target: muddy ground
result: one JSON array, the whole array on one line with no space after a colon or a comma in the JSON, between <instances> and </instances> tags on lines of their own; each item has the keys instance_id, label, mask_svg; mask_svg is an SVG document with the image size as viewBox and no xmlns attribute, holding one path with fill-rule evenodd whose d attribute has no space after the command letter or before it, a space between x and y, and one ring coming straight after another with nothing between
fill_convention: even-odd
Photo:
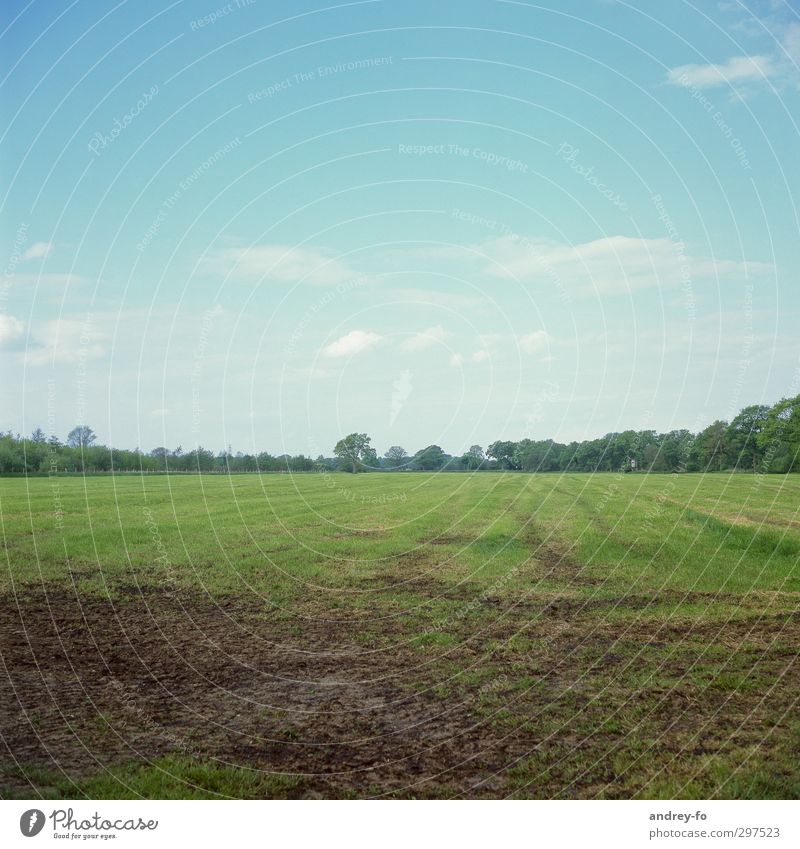
<instances>
[{"instance_id":1,"label":"muddy ground","mask_svg":"<svg viewBox=\"0 0 800 849\"><path fill-rule=\"evenodd\" d=\"M755 770L780 786L793 787L800 669L800 616L757 600L749 608L733 607L734 621L675 615L662 625L646 611L669 596L637 595L588 601L574 596L475 598L469 614L450 623L448 640L414 641L402 616L335 622L320 617L323 601L311 597L288 618L256 600L169 593L154 587L117 588L114 600L84 595L60 583L0 598L0 711L4 796L46 794L41 769L78 781L130 760L150 761L171 753L297 777L287 795L301 797L383 796L424 797L647 797L662 792L730 796L730 774L738 780ZM710 600L699 594L680 597L696 609Z\"/></svg>"}]
</instances>

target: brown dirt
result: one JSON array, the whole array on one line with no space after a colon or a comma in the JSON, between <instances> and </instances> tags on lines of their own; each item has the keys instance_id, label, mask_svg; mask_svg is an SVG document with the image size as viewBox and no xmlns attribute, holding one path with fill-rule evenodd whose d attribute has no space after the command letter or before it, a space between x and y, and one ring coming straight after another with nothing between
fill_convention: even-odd
<instances>
[{"instance_id":1,"label":"brown dirt","mask_svg":"<svg viewBox=\"0 0 800 849\"><path fill-rule=\"evenodd\" d=\"M454 644L412 647L400 617L357 624L313 617L323 606L311 599L294 619L272 613L260 602L130 587L115 600L88 597L56 585L0 600L0 733L7 750L0 759L24 765L20 771L6 771L4 794L34 793L24 774L32 766L61 770L73 779L100 773L105 766L176 753L301 777L295 796L502 796L514 793L538 796L632 795L654 769L652 756L693 763L709 753L728 757L750 743L782 747L786 734L769 735L795 705L800 686L797 650L800 622L796 614L748 611L731 623L607 619L610 601L544 597L481 599L475 616L453 620ZM630 754L633 730L654 749L641 765L622 768L619 756ZM533 758L547 777L531 785L514 770L519 761ZM721 668L758 685L726 689L715 684ZM622 603L644 611L655 596L626 597Z\"/></svg>"}]
</instances>

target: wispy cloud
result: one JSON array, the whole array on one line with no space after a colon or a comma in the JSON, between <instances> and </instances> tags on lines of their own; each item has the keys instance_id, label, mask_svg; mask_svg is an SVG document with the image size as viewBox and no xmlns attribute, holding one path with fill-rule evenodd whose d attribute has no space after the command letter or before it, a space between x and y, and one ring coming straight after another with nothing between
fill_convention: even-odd
<instances>
[{"instance_id":1,"label":"wispy cloud","mask_svg":"<svg viewBox=\"0 0 800 849\"><path fill-rule=\"evenodd\" d=\"M72 273L19 273L13 275L10 279L11 284L30 285L45 285L64 286L80 284L86 282L86 278Z\"/></svg>"},{"instance_id":2,"label":"wispy cloud","mask_svg":"<svg viewBox=\"0 0 800 849\"><path fill-rule=\"evenodd\" d=\"M344 262L315 249L282 245L262 245L245 248L226 248L211 255L204 264L205 269L232 279L258 280L263 279L286 283L307 283L319 285L335 285L352 279L358 275Z\"/></svg>"},{"instance_id":3,"label":"wispy cloud","mask_svg":"<svg viewBox=\"0 0 800 849\"><path fill-rule=\"evenodd\" d=\"M402 342L400 345L401 350L408 352L413 352L425 350L450 338L452 334L440 325L436 325L425 330Z\"/></svg>"},{"instance_id":4,"label":"wispy cloud","mask_svg":"<svg viewBox=\"0 0 800 849\"><path fill-rule=\"evenodd\" d=\"M57 319L45 322L33 330L33 341L25 353L26 362L31 365L42 365L54 362L69 363L99 359L105 356L105 334L96 330L92 322L68 319Z\"/></svg>"},{"instance_id":5,"label":"wispy cloud","mask_svg":"<svg viewBox=\"0 0 800 849\"><path fill-rule=\"evenodd\" d=\"M353 330L338 339L324 348L322 352L325 357L334 358L349 356L362 352L372 347L383 339L380 335L371 331Z\"/></svg>"},{"instance_id":6,"label":"wispy cloud","mask_svg":"<svg viewBox=\"0 0 800 849\"><path fill-rule=\"evenodd\" d=\"M24 334L24 323L12 315L4 314L0 314L0 347L9 347L21 340Z\"/></svg>"},{"instance_id":7,"label":"wispy cloud","mask_svg":"<svg viewBox=\"0 0 800 849\"><path fill-rule=\"evenodd\" d=\"M521 350L528 354L538 354L547 349L551 339L545 330L538 330L518 337L518 343Z\"/></svg>"},{"instance_id":8,"label":"wispy cloud","mask_svg":"<svg viewBox=\"0 0 800 849\"><path fill-rule=\"evenodd\" d=\"M705 63L681 65L668 71L667 80L669 84L702 89L725 85L735 88L739 94L765 83L779 86L789 83L798 84L800 77L800 25L791 5L780 0L751 10L741 3L719 3L721 11L740 15L746 12L746 16L740 18L732 25L732 29L758 40L763 45L765 37L771 39L772 43L768 52L761 50L757 53L734 56L718 63Z\"/></svg>"},{"instance_id":9,"label":"wispy cloud","mask_svg":"<svg viewBox=\"0 0 800 849\"><path fill-rule=\"evenodd\" d=\"M779 64L772 55L755 55L751 56L737 56L717 64L687 64L670 69L667 76L667 83L684 87L709 88L724 85L734 86L741 83L762 82L781 73Z\"/></svg>"},{"instance_id":10,"label":"wispy cloud","mask_svg":"<svg viewBox=\"0 0 800 849\"><path fill-rule=\"evenodd\" d=\"M24 260L30 260L43 258L49 255L55 247L53 243L40 241L33 244L23 253L22 258Z\"/></svg>"},{"instance_id":11,"label":"wispy cloud","mask_svg":"<svg viewBox=\"0 0 800 849\"><path fill-rule=\"evenodd\" d=\"M287 368L283 374L281 380L284 384L299 383L306 383L313 380L321 380L330 376L335 373L316 364L295 368Z\"/></svg>"},{"instance_id":12,"label":"wispy cloud","mask_svg":"<svg viewBox=\"0 0 800 849\"><path fill-rule=\"evenodd\" d=\"M606 237L577 245L567 245L551 241L527 239L505 236L490 240L479 247L486 259L485 272L491 276L544 285L555 285L569 292L606 295L619 294L641 289L679 286L685 281L687 273L693 279L724 277L744 277L774 273L774 266L768 263L725 260L688 256L668 238L637 238L618 235Z\"/></svg>"},{"instance_id":13,"label":"wispy cloud","mask_svg":"<svg viewBox=\"0 0 800 849\"><path fill-rule=\"evenodd\" d=\"M474 307L485 308L485 299L477 295L471 295L453 292L444 292L419 288L394 288L385 290L385 295L406 303L414 302L458 311ZM433 258L438 259L453 257L455 261L464 261L465 254L464 250L444 249L441 253L428 252ZM417 256L416 250L413 255Z\"/></svg>"}]
</instances>

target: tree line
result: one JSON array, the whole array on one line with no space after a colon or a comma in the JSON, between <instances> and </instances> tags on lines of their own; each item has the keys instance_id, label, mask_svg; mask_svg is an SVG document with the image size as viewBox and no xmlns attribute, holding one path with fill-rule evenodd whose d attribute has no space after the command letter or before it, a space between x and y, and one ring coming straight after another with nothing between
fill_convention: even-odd
<instances>
[{"instance_id":1,"label":"tree line","mask_svg":"<svg viewBox=\"0 0 800 849\"><path fill-rule=\"evenodd\" d=\"M717 420L695 435L685 428L662 433L651 430L613 432L596 439L563 443L548 439L496 440L485 449L477 444L459 456L446 453L439 445L429 445L411 454L396 444L379 457L366 433L352 433L337 442L332 457L260 453L234 453L232 449L216 452L200 447L188 450L159 447L147 453L99 445L92 429L85 425L74 428L63 442L37 428L29 438L9 433L0 434L0 474L131 472L306 472L336 470L351 472L388 471L495 471L550 472L565 471L684 472L735 471L781 473L800 471L800 395L769 405L749 405L730 421Z\"/></svg>"}]
</instances>

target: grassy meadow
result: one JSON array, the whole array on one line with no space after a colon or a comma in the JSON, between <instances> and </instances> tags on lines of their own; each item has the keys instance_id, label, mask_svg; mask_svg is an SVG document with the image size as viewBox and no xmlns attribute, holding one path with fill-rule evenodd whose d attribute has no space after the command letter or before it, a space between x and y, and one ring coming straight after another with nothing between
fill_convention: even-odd
<instances>
[{"instance_id":1,"label":"grassy meadow","mask_svg":"<svg viewBox=\"0 0 800 849\"><path fill-rule=\"evenodd\" d=\"M799 748L800 478L778 475L524 474L379 473L82 477L0 479L0 513L4 558L1 576L0 796L64 798L368 797L663 798L797 798L800 794Z\"/></svg>"}]
</instances>

